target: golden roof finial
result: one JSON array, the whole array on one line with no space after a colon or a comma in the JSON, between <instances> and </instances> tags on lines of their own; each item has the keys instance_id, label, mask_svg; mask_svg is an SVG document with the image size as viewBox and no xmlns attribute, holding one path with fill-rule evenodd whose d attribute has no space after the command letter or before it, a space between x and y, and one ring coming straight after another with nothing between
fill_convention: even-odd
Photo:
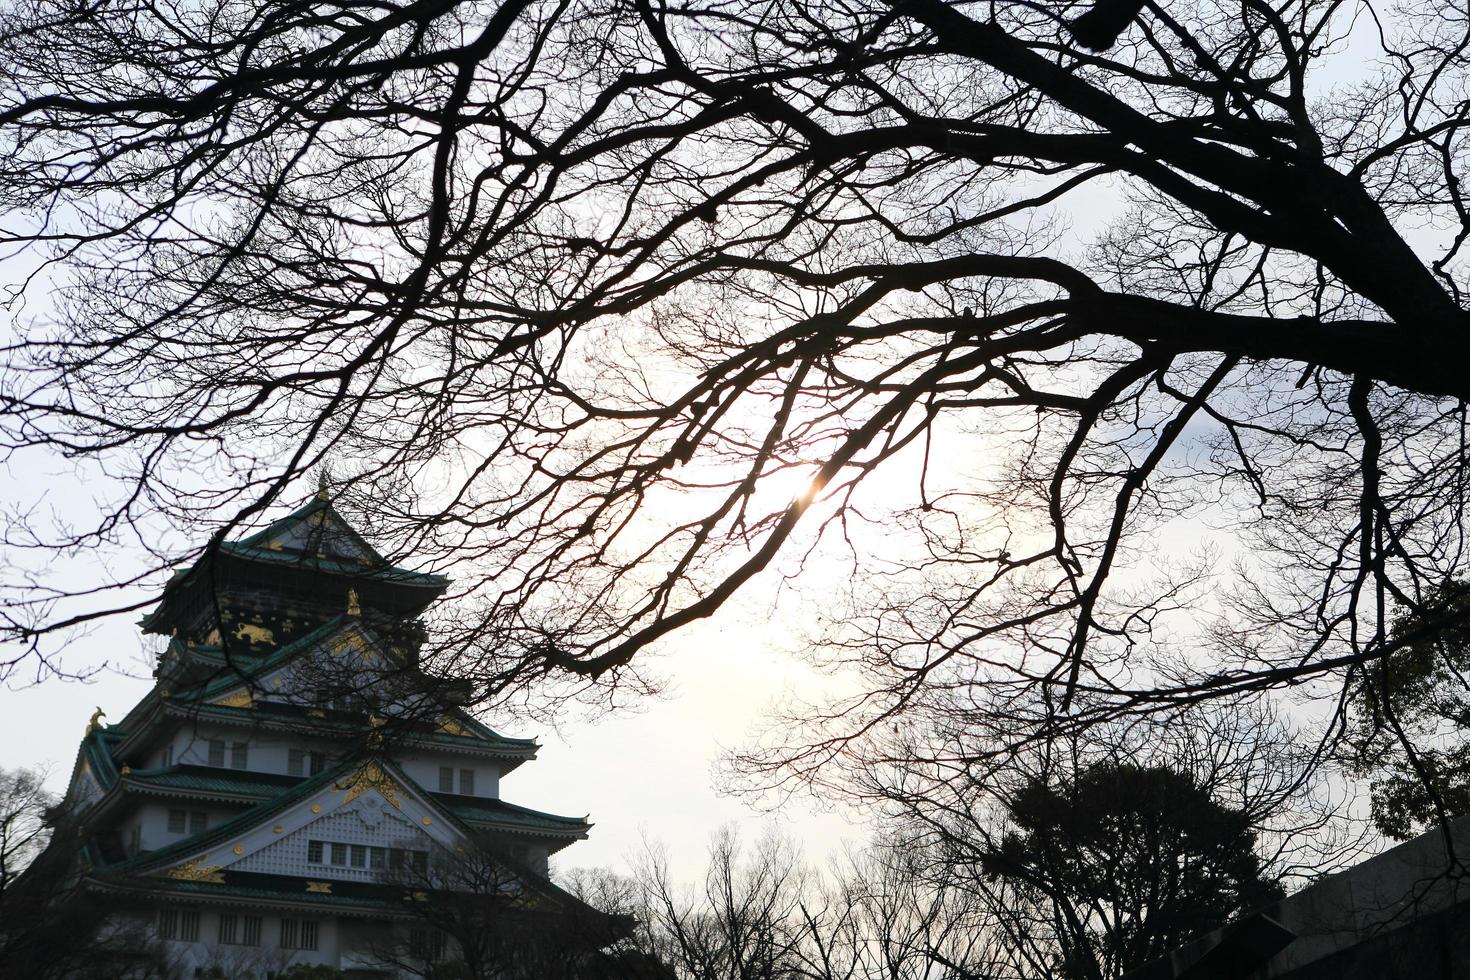
<instances>
[{"instance_id":1,"label":"golden roof finial","mask_svg":"<svg viewBox=\"0 0 1470 980\"><path fill-rule=\"evenodd\" d=\"M362 613L358 595L355 589L349 588L347 592L347 604L346 615L353 617L360 617Z\"/></svg>"},{"instance_id":2,"label":"golden roof finial","mask_svg":"<svg viewBox=\"0 0 1470 980\"><path fill-rule=\"evenodd\" d=\"M329 492L329 474L325 466L318 470L317 483L316 499L322 501L327 501L330 499Z\"/></svg>"},{"instance_id":3,"label":"golden roof finial","mask_svg":"<svg viewBox=\"0 0 1470 980\"><path fill-rule=\"evenodd\" d=\"M100 722L100 718L105 717L105 712L98 706L89 721L85 734L89 735L94 731L103 727Z\"/></svg>"}]
</instances>

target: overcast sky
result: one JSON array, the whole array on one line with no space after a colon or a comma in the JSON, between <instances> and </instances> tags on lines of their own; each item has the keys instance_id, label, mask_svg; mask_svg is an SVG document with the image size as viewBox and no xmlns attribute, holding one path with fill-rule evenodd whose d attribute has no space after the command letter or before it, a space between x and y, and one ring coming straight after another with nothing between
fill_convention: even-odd
<instances>
[{"instance_id":1,"label":"overcast sky","mask_svg":"<svg viewBox=\"0 0 1470 980\"><path fill-rule=\"evenodd\" d=\"M664 672L677 678L667 697L644 702L641 711L593 720L571 719L554 732L485 719L508 735L536 737L543 745L538 758L510 774L502 785L502 797L517 804L568 815L589 815L595 824L589 839L565 850L555 859L561 869L593 865L621 870L646 839L667 845L678 874L689 879L700 871L709 835L723 823L738 823L754 836L771 822L800 838L809 857L821 861L846 840L856 843L864 836L853 815L822 812L805 800L788 801L775 813L758 812L744 801L719 795L711 769L722 749L738 744L759 720L767 704L805 671L780 649L794 642L787 632L736 612L685 631L660 662ZM137 630L125 621L112 621L77 642L69 660L77 665L107 661L131 664L133 677L113 668L84 683L54 680L39 684L12 684L0 696L0 768L49 766L52 788L63 790L90 714L100 705L112 722L119 721L153 684L140 662L144 647Z\"/></svg>"}]
</instances>

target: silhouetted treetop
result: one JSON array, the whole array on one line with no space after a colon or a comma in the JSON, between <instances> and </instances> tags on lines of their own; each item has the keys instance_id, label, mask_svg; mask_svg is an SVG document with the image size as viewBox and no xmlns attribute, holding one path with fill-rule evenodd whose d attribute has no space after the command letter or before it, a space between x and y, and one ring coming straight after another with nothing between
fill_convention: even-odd
<instances>
[{"instance_id":1,"label":"silhouetted treetop","mask_svg":"<svg viewBox=\"0 0 1470 980\"><path fill-rule=\"evenodd\" d=\"M986 872L1042 894L1068 912L1077 931L1096 933L1093 943L1063 944L1076 954L1064 968L1068 975L1082 977L1116 976L1244 913L1284 896L1281 886L1266 876L1249 818L1242 812L1220 804L1186 775L1165 768L1099 763L1056 785L1034 780L1006 804L1013 827L982 862Z\"/></svg>"}]
</instances>

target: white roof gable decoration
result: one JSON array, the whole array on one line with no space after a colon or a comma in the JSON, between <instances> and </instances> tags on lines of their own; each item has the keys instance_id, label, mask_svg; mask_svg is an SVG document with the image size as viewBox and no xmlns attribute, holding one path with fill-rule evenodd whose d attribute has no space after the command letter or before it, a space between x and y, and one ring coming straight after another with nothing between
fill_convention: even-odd
<instances>
[{"instance_id":1,"label":"white roof gable decoration","mask_svg":"<svg viewBox=\"0 0 1470 980\"><path fill-rule=\"evenodd\" d=\"M464 846L465 837L451 819L378 760L369 760L327 783L272 818L268 818L156 872L152 875L185 880L222 883L225 870L274 874L298 874L306 866L308 841L317 840L386 848L429 848L432 844L450 850ZM322 865L312 871L324 878L370 882L381 872L371 868Z\"/></svg>"},{"instance_id":2,"label":"white roof gable decoration","mask_svg":"<svg viewBox=\"0 0 1470 980\"><path fill-rule=\"evenodd\" d=\"M258 546L274 551L287 551L310 554L357 563L382 563L381 557L374 551L330 508L321 508L275 529L269 536L258 542Z\"/></svg>"}]
</instances>

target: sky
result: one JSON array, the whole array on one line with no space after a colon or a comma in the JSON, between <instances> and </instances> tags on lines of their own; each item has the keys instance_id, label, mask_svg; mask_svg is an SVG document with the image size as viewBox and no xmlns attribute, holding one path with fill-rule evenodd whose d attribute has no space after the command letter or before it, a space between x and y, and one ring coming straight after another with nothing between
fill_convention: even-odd
<instances>
[{"instance_id":1,"label":"sky","mask_svg":"<svg viewBox=\"0 0 1470 980\"><path fill-rule=\"evenodd\" d=\"M644 701L637 709L595 719L572 719L550 732L484 719L507 735L536 738L542 745L537 757L504 778L501 797L518 804L565 815L588 815L595 825L589 837L556 856L558 869L595 866L624 871L648 843L667 847L676 874L690 880L699 874L710 835L724 824L737 824L753 837L770 825L799 839L807 856L819 863L848 843L861 843L866 832L857 813L835 811L804 798L788 798L776 810L721 793L713 770L721 752L738 744L759 721L767 705L802 671L799 663L778 649L787 638L771 625L715 620L689 629L661 660L663 670L680 678L664 696ZM63 791L87 722L98 705L116 722L149 690L153 678L111 669L86 682L50 680L40 684L13 684L0 693L0 768L46 767L51 788ZM82 640L81 658L121 657L131 661L140 650L125 623L111 623Z\"/></svg>"},{"instance_id":2,"label":"sky","mask_svg":"<svg viewBox=\"0 0 1470 980\"><path fill-rule=\"evenodd\" d=\"M483 720L507 735L536 738L542 745L537 758L505 777L501 797L520 805L571 816L588 815L595 825L588 840L573 845L554 858L558 870L595 866L624 872L648 843L666 848L675 874L692 881L701 873L709 837L724 824L736 824L752 839L771 825L799 840L807 857L818 863L848 844L860 844L867 834L858 813L834 811L805 798L787 798L776 810L721 793L713 770L722 751L737 745L758 725L767 706L791 685L809 681L804 666L787 653L795 639L778 625L738 609L685 631L668 646L659 662L660 672L675 678L663 696L641 702L637 709L594 719L572 717L551 731L488 717ZM0 690L0 768L46 767L50 786L59 792L65 789L80 738L98 705L113 723L119 720L151 687L142 637L130 623L118 617L79 640L66 654L75 665L108 661L119 664L86 681L48 680L42 683L14 683Z\"/></svg>"},{"instance_id":3,"label":"sky","mask_svg":"<svg viewBox=\"0 0 1470 980\"><path fill-rule=\"evenodd\" d=\"M710 835L723 824L741 824L753 835L770 823L798 838L809 858L818 861L847 844L862 842L868 829L855 812L829 810L804 797L788 798L773 812L762 811L746 800L722 795L713 771L722 751L739 745L762 722L766 708L792 684L810 683L813 679L789 652L800 638L771 618L739 604L678 634L666 644L658 667L674 680L665 696L642 702L637 709L594 719L570 717L555 730L537 730L490 716L483 720L509 735L537 737L543 745L538 758L510 775L502 784L502 796L518 804L569 815L588 814L595 825L589 838L559 855L558 866L625 868L647 841L667 847L676 874L689 879L698 874ZM99 705L113 721L119 720L150 687L148 652L134 626L120 616L78 640L67 656L74 665L108 662L111 666L86 682L51 680L36 685L23 673L0 693L0 767L46 767L53 789L63 790L88 718ZM62 470L41 472L33 459L0 466L0 502L40 499L60 514L85 501L90 489ZM1120 201L1106 194L1068 202L1073 237L1080 242L1115 212ZM87 573L85 558L67 573L72 582L83 581Z\"/></svg>"}]
</instances>

